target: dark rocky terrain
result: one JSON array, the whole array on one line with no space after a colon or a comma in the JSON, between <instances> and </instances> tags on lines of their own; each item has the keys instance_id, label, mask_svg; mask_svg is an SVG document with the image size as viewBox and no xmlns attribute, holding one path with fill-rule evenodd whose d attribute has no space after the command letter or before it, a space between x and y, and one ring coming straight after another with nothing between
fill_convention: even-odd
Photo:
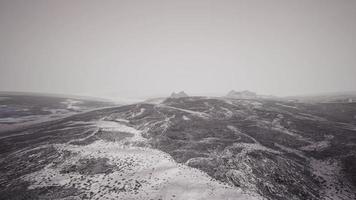
<instances>
[{"instance_id":1,"label":"dark rocky terrain","mask_svg":"<svg viewBox=\"0 0 356 200\"><path fill-rule=\"evenodd\" d=\"M0 199L238 199L356 199L356 103L304 103L267 99L251 99L184 97L182 98L169 98L158 104L145 103L85 111L65 117L36 123L23 127L2 131L0 135Z\"/></svg>"}]
</instances>

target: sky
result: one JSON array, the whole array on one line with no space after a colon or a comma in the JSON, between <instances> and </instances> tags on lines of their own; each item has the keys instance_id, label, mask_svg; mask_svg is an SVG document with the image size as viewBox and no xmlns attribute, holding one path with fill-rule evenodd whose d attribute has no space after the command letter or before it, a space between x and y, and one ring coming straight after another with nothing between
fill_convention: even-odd
<instances>
[{"instance_id":1,"label":"sky","mask_svg":"<svg viewBox=\"0 0 356 200\"><path fill-rule=\"evenodd\" d=\"M191 95L223 95L232 90L250 90L258 93L282 96L343 91L356 91L356 1L352 0L249 0L243 1L209 0L164 0L160 1L150 0L106 1L98 0L52 0L0 0L0 91L18 91L68 94L116 98L135 98L159 96L182 90Z\"/></svg>"}]
</instances>

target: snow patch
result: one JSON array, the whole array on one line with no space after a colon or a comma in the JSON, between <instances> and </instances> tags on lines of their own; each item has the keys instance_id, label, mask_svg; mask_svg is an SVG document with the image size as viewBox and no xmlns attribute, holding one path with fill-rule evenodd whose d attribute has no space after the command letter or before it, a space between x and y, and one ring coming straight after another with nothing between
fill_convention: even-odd
<instances>
[{"instance_id":1,"label":"snow patch","mask_svg":"<svg viewBox=\"0 0 356 200\"><path fill-rule=\"evenodd\" d=\"M226 112L224 113L226 117L231 118L233 116L233 112L230 110L224 107L221 107L222 110Z\"/></svg>"},{"instance_id":2,"label":"snow patch","mask_svg":"<svg viewBox=\"0 0 356 200\"><path fill-rule=\"evenodd\" d=\"M233 147L242 148L242 150L240 154L239 155L243 156L250 152L257 151L263 151L272 153L277 154L281 154L281 152L268 148L260 144L252 143L235 143L234 142Z\"/></svg>"},{"instance_id":3,"label":"snow patch","mask_svg":"<svg viewBox=\"0 0 356 200\"><path fill-rule=\"evenodd\" d=\"M115 121L120 122L127 123L131 122L129 120L121 118L116 118Z\"/></svg>"},{"instance_id":4,"label":"snow patch","mask_svg":"<svg viewBox=\"0 0 356 200\"><path fill-rule=\"evenodd\" d=\"M164 105L158 105L156 106L163 107L171 109L177 110L191 114L195 116L197 116L201 118L207 119L211 118L210 117L207 113L195 111L190 110L186 109L178 108L170 106Z\"/></svg>"},{"instance_id":5,"label":"snow patch","mask_svg":"<svg viewBox=\"0 0 356 200\"><path fill-rule=\"evenodd\" d=\"M61 103L66 105L67 109L70 110L79 111L81 108L77 105L83 103L82 101L70 99L66 99L68 100L61 102Z\"/></svg>"},{"instance_id":6,"label":"snow patch","mask_svg":"<svg viewBox=\"0 0 356 200\"><path fill-rule=\"evenodd\" d=\"M276 105L277 105L288 108L297 109L299 109L297 107L283 104L279 103L276 103Z\"/></svg>"},{"instance_id":7,"label":"snow patch","mask_svg":"<svg viewBox=\"0 0 356 200\"><path fill-rule=\"evenodd\" d=\"M182 116L183 120L189 121L187 120L191 120L191 119L184 115L183 114L183 118Z\"/></svg>"},{"instance_id":8,"label":"snow patch","mask_svg":"<svg viewBox=\"0 0 356 200\"><path fill-rule=\"evenodd\" d=\"M312 144L305 146L301 147L300 149L304 151L322 151L329 147L330 145L330 141L325 141L327 140L323 141L316 142Z\"/></svg>"},{"instance_id":9,"label":"snow patch","mask_svg":"<svg viewBox=\"0 0 356 200\"><path fill-rule=\"evenodd\" d=\"M133 113L131 117L132 118L134 118L141 115L145 112L146 109L144 108L140 108L140 111L136 113Z\"/></svg>"},{"instance_id":10,"label":"snow patch","mask_svg":"<svg viewBox=\"0 0 356 200\"><path fill-rule=\"evenodd\" d=\"M286 152L295 154L296 155L307 160L309 159L302 153L304 152L298 151L298 150L287 147L280 144L274 143L274 147L275 146Z\"/></svg>"}]
</instances>

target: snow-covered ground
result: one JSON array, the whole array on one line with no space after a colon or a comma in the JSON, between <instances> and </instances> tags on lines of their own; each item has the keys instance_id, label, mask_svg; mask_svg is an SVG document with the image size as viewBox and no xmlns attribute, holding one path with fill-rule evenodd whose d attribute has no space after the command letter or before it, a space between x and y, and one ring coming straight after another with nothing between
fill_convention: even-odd
<instances>
[{"instance_id":1,"label":"snow-covered ground","mask_svg":"<svg viewBox=\"0 0 356 200\"><path fill-rule=\"evenodd\" d=\"M260 199L260 196L256 194L248 194L237 188L234 188L220 182L214 180L205 173L193 168L177 163L167 154L158 150L145 147L139 147L131 145L145 140L141 135L141 131L121 123L110 121L99 121L94 123L99 130L115 132L124 132L133 134L135 136L126 138L126 142L114 142L99 140L85 146L66 144L59 144L53 145L59 153L71 152L70 158L63 159L60 164L49 164L43 169L34 173L24 176L23 179L32 183L30 189L47 186L53 186L74 187L80 190L88 197L103 199L160 199L205 200L214 199L218 200L227 199L235 200L242 199ZM100 173L89 175L83 175L75 171L67 173L61 173L66 167L77 164L79 160L102 159L107 159L108 165L115 166L113 172L109 173Z\"/></svg>"}]
</instances>

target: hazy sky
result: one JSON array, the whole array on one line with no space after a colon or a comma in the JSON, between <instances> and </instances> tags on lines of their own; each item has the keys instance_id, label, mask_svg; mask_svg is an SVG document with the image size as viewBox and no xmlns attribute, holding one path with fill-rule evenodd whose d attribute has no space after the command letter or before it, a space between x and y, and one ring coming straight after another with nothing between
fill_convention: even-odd
<instances>
[{"instance_id":1,"label":"hazy sky","mask_svg":"<svg viewBox=\"0 0 356 200\"><path fill-rule=\"evenodd\" d=\"M224 94L231 90L250 90L264 94L287 95L339 91L356 90L356 0L293 0L229 1L219 0L213 1L175 0L151 1L67 0L0 0L0 90L13 91L27 91L74 94L108 97L139 97L155 95L167 95L173 91L183 90L190 94Z\"/></svg>"}]
</instances>

